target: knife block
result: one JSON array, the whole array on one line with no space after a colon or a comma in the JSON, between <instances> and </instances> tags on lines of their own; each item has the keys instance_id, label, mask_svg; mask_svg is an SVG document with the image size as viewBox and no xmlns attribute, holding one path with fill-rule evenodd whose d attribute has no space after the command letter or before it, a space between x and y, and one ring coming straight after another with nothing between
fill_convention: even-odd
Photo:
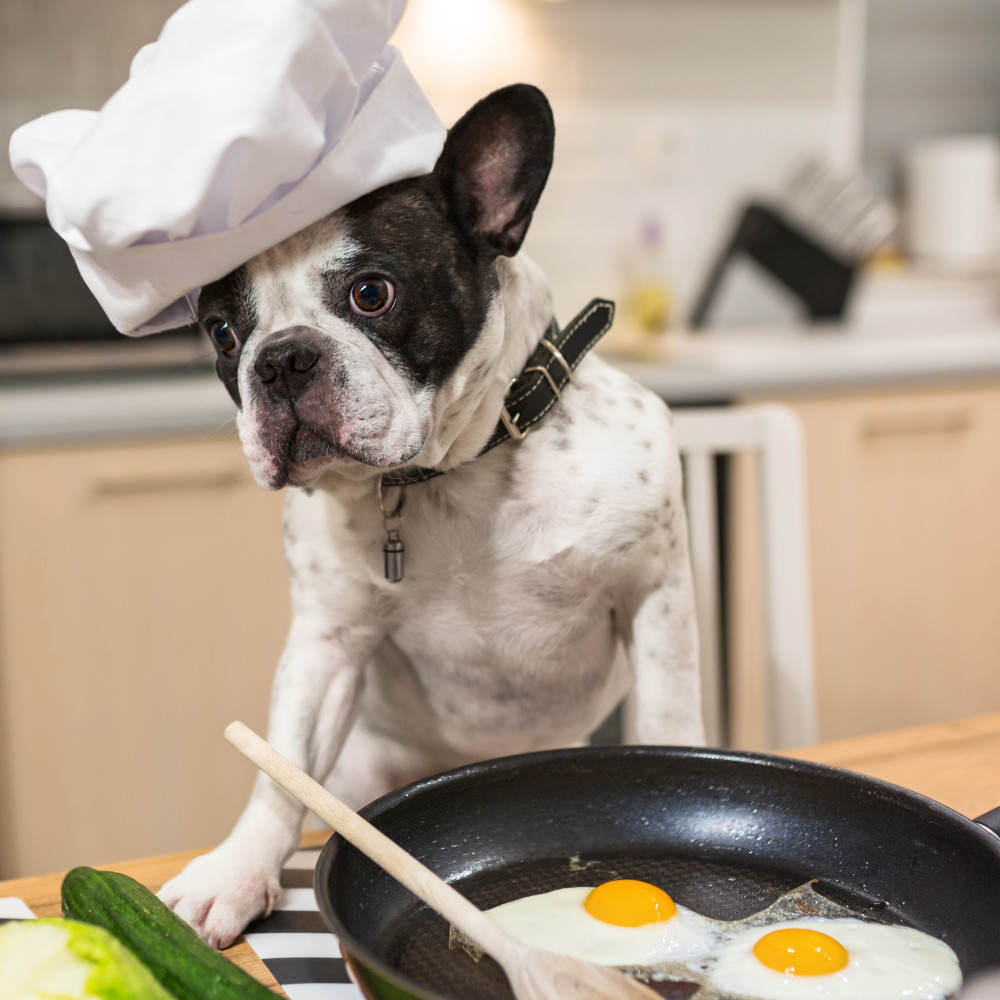
<instances>
[{"instance_id":1,"label":"knife block","mask_svg":"<svg viewBox=\"0 0 1000 1000\"><path fill-rule=\"evenodd\" d=\"M690 329L703 328L730 266L741 255L747 257L766 270L800 300L811 322L843 319L857 271L857 264L840 259L783 216L777 209L759 202L751 202L746 206L734 233L725 249L715 262L690 317Z\"/></svg>"}]
</instances>

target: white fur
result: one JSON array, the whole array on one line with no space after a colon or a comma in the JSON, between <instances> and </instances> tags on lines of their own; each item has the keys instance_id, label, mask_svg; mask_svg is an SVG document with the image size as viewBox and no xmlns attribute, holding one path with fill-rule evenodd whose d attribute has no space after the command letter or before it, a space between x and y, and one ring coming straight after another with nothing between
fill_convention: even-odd
<instances>
[{"instance_id":1,"label":"white fur","mask_svg":"<svg viewBox=\"0 0 1000 1000\"><path fill-rule=\"evenodd\" d=\"M441 389L427 398L396 379L349 328L341 329L314 305L297 253L286 248L253 264L269 311L264 331L304 322L352 343L372 393L389 395L397 428L417 428L424 438L413 464L451 468L444 476L407 488L401 534L406 545L406 581L396 586L383 579L383 524L375 502L375 468L338 465L309 473L310 491L290 490L286 500L285 536L294 620L275 678L268 737L273 746L356 805L418 776L478 758L583 743L634 684L639 697L631 738L651 743L698 744L703 740L697 681L697 647L680 469L669 413L662 401L595 356L585 358L557 408L521 442L509 442L472 461L494 429L508 384L524 365L550 320L551 306L543 275L525 256L497 260L500 287L478 341ZM304 810L262 777L229 839L164 886L161 895L211 943L223 947L277 898L280 865L296 844ZM271 460L257 438L263 413L247 375L251 351L240 365L244 407L239 429L257 478L267 484ZM487 362L487 378L472 378Z\"/></svg>"}]
</instances>

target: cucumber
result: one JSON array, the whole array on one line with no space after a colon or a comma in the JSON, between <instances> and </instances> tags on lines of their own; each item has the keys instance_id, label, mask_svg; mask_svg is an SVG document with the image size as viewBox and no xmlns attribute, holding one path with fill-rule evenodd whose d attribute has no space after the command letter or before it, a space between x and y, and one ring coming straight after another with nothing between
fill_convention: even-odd
<instances>
[{"instance_id":1,"label":"cucumber","mask_svg":"<svg viewBox=\"0 0 1000 1000\"><path fill-rule=\"evenodd\" d=\"M196 932L139 882L121 873L78 867L66 873L61 888L62 910L64 917L103 927L133 952L166 990L178 1000L276 1000L273 993L199 938Z\"/></svg>"}]
</instances>

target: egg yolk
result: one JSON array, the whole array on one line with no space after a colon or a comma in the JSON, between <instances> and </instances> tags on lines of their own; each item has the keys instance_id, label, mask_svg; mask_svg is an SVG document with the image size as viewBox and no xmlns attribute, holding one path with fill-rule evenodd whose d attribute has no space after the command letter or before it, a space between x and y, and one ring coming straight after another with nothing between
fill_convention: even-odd
<instances>
[{"instance_id":1,"label":"egg yolk","mask_svg":"<svg viewBox=\"0 0 1000 1000\"><path fill-rule=\"evenodd\" d=\"M627 927L634 927L668 920L676 914L677 908L668 894L654 885L639 880L622 879L606 882L592 890L584 900L584 907L591 916L606 923Z\"/></svg>"},{"instance_id":2,"label":"egg yolk","mask_svg":"<svg viewBox=\"0 0 1000 1000\"><path fill-rule=\"evenodd\" d=\"M844 968L848 962L848 952L838 941L824 933L809 928L785 928L770 932L758 940L753 949L754 955L763 965L777 972L799 976L814 976L830 974Z\"/></svg>"}]
</instances>

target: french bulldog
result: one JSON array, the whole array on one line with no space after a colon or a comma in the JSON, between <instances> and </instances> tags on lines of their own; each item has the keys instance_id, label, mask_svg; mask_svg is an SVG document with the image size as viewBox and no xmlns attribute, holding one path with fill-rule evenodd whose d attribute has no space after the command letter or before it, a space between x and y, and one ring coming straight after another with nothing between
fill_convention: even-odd
<instances>
[{"instance_id":1,"label":"french bulldog","mask_svg":"<svg viewBox=\"0 0 1000 1000\"><path fill-rule=\"evenodd\" d=\"M254 477L266 490L286 489L284 543L290 575L292 623L272 689L268 738L273 747L356 806L411 780L477 759L584 743L627 694L626 738L633 743L702 744L696 624L680 466L669 410L660 399L592 353L584 356L550 412L526 433L483 451L504 415L507 392L551 326L553 309L544 274L520 249L553 162L554 125L548 101L535 87L518 84L483 98L452 127L432 173L386 186L347 205L202 290L198 314L218 353L217 372L238 406L238 431ZM247 806L223 844L192 862L162 888L160 897L215 947L225 947L278 900L281 863L298 845L304 809L261 774ZM390 527L406 548L403 579L386 579L383 550ZM441 474L410 486L385 486L384 478L413 468Z\"/></svg>"}]
</instances>

